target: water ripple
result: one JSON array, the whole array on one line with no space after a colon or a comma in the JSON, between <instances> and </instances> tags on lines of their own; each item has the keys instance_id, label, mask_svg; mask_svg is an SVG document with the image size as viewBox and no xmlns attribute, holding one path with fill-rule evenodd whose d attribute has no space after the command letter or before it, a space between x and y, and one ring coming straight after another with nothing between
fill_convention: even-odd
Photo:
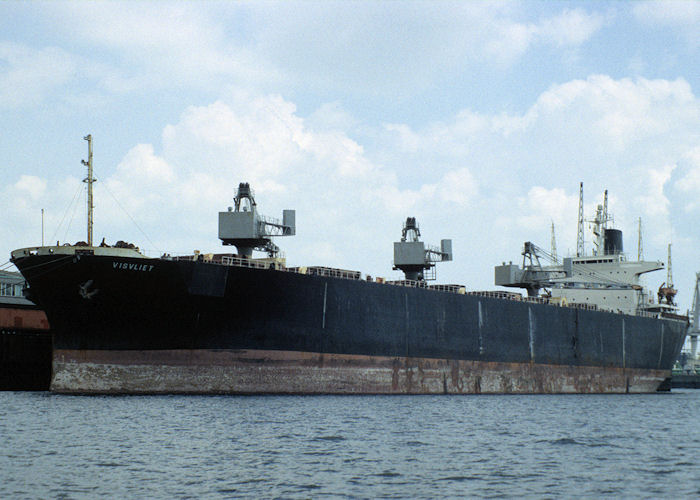
<instances>
[{"instance_id":1,"label":"water ripple","mask_svg":"<svg viewBox=\"0 0 700 500\"><path fill-rule=\"evenodd\" d=\"M700 489L696 463L700 452L700 426L678 424L678 415L694 415L700 405L700 391L681 391L668 395L453 397L256 397L198 396L65 397L43 393L0 393L0 498L48 497L53 498L113 497L124 498L237 497L252 498L420 498L453 497L507 498L520 497L698 497Z\"/></svg>"}]
</instances>

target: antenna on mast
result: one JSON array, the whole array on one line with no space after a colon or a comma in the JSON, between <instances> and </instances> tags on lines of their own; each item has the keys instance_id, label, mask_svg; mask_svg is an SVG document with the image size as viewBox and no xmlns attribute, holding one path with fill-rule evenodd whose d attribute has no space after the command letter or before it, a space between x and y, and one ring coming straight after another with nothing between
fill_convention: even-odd
<instances>
[{"instance_id":1,"label":"antenna on mast","mask_svg":"<svg viewBox=\"0 0 700 500\"><path fill-rule=\"evenodd\" d=\"M583 205L583 182L580 182L579 208L578 215L578 222L577 245L577 257L584 256L584 228Z\"/></svg>"},{"instance_id":2,"label":"antenna on mast","mask_svg":"<svg viewBox=\"0 0 700 500\"><path fill-rule=\"evenodd\" d=\"M659 303L662 303L662 300L665 300L667 304L671 305L675 305L674 300L675 295L677 294L677 290L673 286L672 268L671 253L671 245L669 242L668 249L668 259L667 278L667 282L662 284L659 288L659 291L657 292Z\"/></svg>"},{"instance_id":3,"label":"antenna on mast","mask_svg":"<svg viewBox=\"0 0 700 500\"><path fill-rule=\"evenodd\" d=\"M554 222L552 220L551 225L551 255L554 262L557 263L558 261L556 243Z\"/></svg>"},{"instance_id":4,"label":"antenna on mast","mask_svg":"<svg viewBox=\"0 0 700 500\"><path fill-rule=\"evenodd\" d=\"M602 228L605 230L607 227L607 223L609 219L608 212L608 191L607 188L604 192L604 200L603 211Z\"/></svg>"},{"instance_id":5,"label":"antenna on mast","mask_svg":"<svg viewBox=\"0 0 700 500\"><path fill-rule=\"evenodd\" d=\"M93 176L93 159L92 140L92 136L89 134L83 138L88 142L88 161L81 160L81 164L88 166L88 172L87 177L82 181L87 183L87 242L88 246L92 246L93 238L92 240L93 230L93 211L94 207L93 202L93 195L92 184L97 181Z\"/></svg>"},{"instance_id":6,"label":"antenna on mast","mask_svg":"<svg viewBox=\"0 0 700 500\"><path fill-rule=\"evenodd\" d=\"M620 231L607 229L607 223L613 218L608 215L608 192L606 188L604 195L604 200L602 205L597 205L596 214L594 218L587 221L592 223L592 231L595 237L593 244L594 244L593 255L603 255L611 249L606 249L606 245L614 237L607 234L613 230L613 234Z\"/></svg>"},{"instance_id":7,"label":"antenna on mast","mask_svg":"<svg viewBox=\"0 0 700 500\"><path fill-rule=\"evenodd\" d=\"M667 284L669 288L673 288L672 264L671 255L671 249L672 245L670 242L668 245L668 259L667 280Z\"/></svg>"},{"instance_id":8,"label":"antenna on mast","mask_svg":"<svg viewBox=\"0 0 700 500\"><path fill-rule=\"evenodd\" d=\"M640 216L639 218L638 231L638 255L637 260L642 262L643 258L643 251L642 230L642 220Z\"/></svg>"}]
</instances>

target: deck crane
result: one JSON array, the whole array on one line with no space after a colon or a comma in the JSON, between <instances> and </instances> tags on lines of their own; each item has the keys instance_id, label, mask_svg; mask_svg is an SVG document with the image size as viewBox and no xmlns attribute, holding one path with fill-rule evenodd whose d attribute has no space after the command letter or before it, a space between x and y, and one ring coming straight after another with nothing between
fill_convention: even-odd
<instances>
[{"instance_id":1,"label":"deck crane","mask_svg":"<svg viewBox=\"0 0 700 500\"><path fill-rule=\"evenodd\" d=\"M672 270L671 249L671 245L669 242L668 249L668 256L667 277L667 281L660 286L657 294L659 303L665 302L666 304L671 305L675 305L674 300L677 291L674 287L673 282Z\"/></svg>"},{"instance_id":2,"label":"deck crane","mask_svg":"<svg viewBox=\"0 0 700 500\"><path fill-rule=\"evenodd\" d=\"M420 230L415 217L408 217L403 227L401 241L394 243L394 264L393 269L403 271L406 280L421 281L435 279L435 262L452 261L452 242L449 238L441 240L440 248L427 246L420 239Z\"/></svg>"},{"instance_id":3,"label":"deck crane","mask_svg":"<svg viewBox=\"0 0 700 500\"><path fill-rule=\"evenodd\" d=\"M564 277L564 273L559 267L543 266L541 261L545 259L556 266L557 262L556 258L545 250L530 241L524 243L522 254L523 258L522 270L522 274L520 278L521 287L526 289L529 296L537 296L540 289L551 285L553 279Z\"/></svg>"},{"instance_id":4,"label":"deck crane","mask_svg":"<svg viewBox=\"0 0 700 500\"><path fill-rule=\"evenodd\" d=\"M281 222L276 219L266 217L258 213L253 191L248 183L240 183L234 201L234 207L229 207L227 212L219 212L219 237L224 245L236 245L240 257L251 258L254 250L267 252L270 258L278 257L279 249L270 239L275 236L290 236L295 234L295 210L283 210L283 218Z\"/></svg>"}]
</instances>

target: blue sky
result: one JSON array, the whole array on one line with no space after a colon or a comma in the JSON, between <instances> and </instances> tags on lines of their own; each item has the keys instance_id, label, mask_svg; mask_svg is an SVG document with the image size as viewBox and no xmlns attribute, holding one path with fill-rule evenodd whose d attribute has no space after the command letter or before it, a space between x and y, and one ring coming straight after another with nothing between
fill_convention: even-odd
<instances>
[{"instance_id":1,"label":"blue sky","mask_svg":"<svg viewBox=\"0 0 700 500\"><path fill-rule=\"evenodd\" d=\"M131 240L151 254L219 251L215 214L229 206L239 181L251 181L263 214L280 217L283 208L297 209L297 237L278 240L291 265L327 265L361 270L376 276L397 277L391 270L392 242L398 239L405 216L416 216L428 244L452 237L456 261L439 265L438 280L493 290L493 265L520 258L522 243L528 239L548 249L554 221L559 255L575 250L578 183L584 181L586 215L590 218L607 187L616 226L624 231L626 252L637 257L637 218L643 218L644 258L665 261L667 244L673 242L673 271L682 309L690 305L700 245L696 222L700 215L700 2L342 2L2 2L0 11L0 204L5 215L0 232L0 252L41 243L41 208L46 210L45 240L84 240L84 194L80 188L87 148L83 135L94 135L96 183L95 239ZM655 289L667 276L659 271L646 280Z\"/></svg>"}]
</instances>

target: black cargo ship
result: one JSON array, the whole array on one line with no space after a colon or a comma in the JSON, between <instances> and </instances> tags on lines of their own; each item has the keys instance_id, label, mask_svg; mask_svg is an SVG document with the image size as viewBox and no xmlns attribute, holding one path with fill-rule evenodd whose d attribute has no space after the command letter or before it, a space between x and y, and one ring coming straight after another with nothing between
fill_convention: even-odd
<instances>
[{"instance_id":1,"label":"black cargo ship","mask_svg":"<svg viewBox=\"0 0 700 500\"><path fill-rule=\"evenodd\" d=\"M391 282L362 276L359 272L321 267L286 267L270 237L295 234L294 211L285 211L282 222L259 216L251 190L242 183L233 208L219 214L219 236L224 243L238 246L235 254L148 258L132 248L81 246L34 247L12 251L12 260L30 284L31 298L46 311L54 332L52 391L71 393L280 393L307 394L490 393L602 393L651 392L668 388L669 372L683 345L688 318L667 314L631 314L601 310L591 305L501 292L468 292L459 285L428 286L424 274L437 261L451 259L451 243L445 239L439 249L425 248L417 237L417 227L410 217L394 252L396 267L406 272L406 280ZM252 259L254 249L266 251L269 258Z\"/></svg>"}]
</instances>

